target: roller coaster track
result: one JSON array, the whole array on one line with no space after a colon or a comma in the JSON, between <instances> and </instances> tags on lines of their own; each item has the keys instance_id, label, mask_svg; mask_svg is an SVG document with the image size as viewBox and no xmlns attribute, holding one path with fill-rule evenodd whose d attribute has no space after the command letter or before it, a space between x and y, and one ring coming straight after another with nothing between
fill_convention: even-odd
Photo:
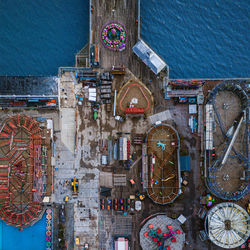
<instances>
[{"instance_id":1,"label":"roller coaster track","mask_svg":"<svg viewBox=\"0 0 250 250\"><path fill-rule=\"evenodd\" d=\"M216 172L220 169L223 158L224 159L226 151L229 158L235 157L239 159L243 165L249 169L249 162L248 143L249 139L248 126L249 114L246 109L244 116L246 121L242 144L242 148L241 148L236 151L233 145L231 145L231 153L227 152L229 149L230 144L235 144L234 141L228 139L224 126L223 122L222 122L220 114L217 109L215 102L215 93L222 91L225 89L231 91L235 92L239 97L241 101L241 106L242 112L247 108L247 104L248 98L246 92L239 86L229 86L226 82L227 86L217 86L210 95L210 99L209 103L212 104L216 118L216 122L220 128L222 134L225 139L225 141L221 143L219 147L223 147L224 143L224 149L220 150L220 153L217 159L211 163L211 164L207 169L207 177L206 181L208 186L212 193L221 198L227 200L238 200L248 193L248 183L243 183L241 189L234 192L227 192L221 189L221 187L217 185L216 178ZM209 152L208 155L209 158Z\"/></svg>"}]
</instances>

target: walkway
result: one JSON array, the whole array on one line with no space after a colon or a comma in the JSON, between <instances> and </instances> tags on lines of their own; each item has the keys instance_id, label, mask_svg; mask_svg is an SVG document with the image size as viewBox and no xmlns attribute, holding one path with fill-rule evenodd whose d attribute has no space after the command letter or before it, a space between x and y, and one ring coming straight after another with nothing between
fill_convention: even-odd
<instances>
[{"instance_id":1,"label":"walkway","mask_svg":"<svg viewBox=\"0 0 250 250\"><path fill-rule=\"evenodd\" d=\"M100 44L100 49L101 67L105 69L110 69L114 65L118 66L125 65L125 67L129 67L129 61L131 61L132 53L132 48L136 42L137 36L137 25L136 21L137 15L137 1L112 0L108 1L93 0L92 3L93 8L92 21L92 44L96 43ZM113 20L116 20L124 25L127 31L127 41L125 50L121 52L115 52L105 48L101 42L100 35L103 25Z\"/></svg>"}]
</instances>

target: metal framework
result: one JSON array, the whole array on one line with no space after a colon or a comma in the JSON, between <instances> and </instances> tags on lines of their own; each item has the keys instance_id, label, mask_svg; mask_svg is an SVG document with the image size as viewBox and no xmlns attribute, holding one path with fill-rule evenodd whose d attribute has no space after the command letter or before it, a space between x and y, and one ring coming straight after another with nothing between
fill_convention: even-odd
<instances>
[{"instance_id":1,"label":"metal framework","mask_svg":"<svg viewBox=\"0 0 250 250\"><path fill-rule=\"evenodd\" d=\"M43 132L37 121L27 116L18 114L5 120L0 130L0 216L2 220L11 225L18 227L24 227L29 225L37 219L43 210L42 201L44 195L46 191L46 177L47 155L47 148L45 145L45 137L43 136Z\"/></svg>"}]
</instances>

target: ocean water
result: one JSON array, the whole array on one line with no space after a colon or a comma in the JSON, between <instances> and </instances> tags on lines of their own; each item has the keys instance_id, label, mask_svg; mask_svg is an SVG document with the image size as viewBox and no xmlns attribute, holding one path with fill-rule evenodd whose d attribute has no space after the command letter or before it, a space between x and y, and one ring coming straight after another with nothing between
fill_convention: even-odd
<instances>
[{"instance_id":1,"label":"ocean water","mask_svg":"<svg viewBox=\"0 0 250 250\"><path fill-rule=\"evenodd\" d=\"M239 77L250 77L250 2L246 0L178 0L141 0L141 37L163 58L170 68L170 78L216 78Z\"/></svg>"},{"instance_id":2,"label":"ocean water","mask_svg":"<svg viewBox=\"0 0 250 250\"><path fill-rule=\"evenodd\" d=\"M0 75L37 75L48 76L57 74L59 66L74 66L74 55L88 42L89 13L88 15L89 1L87 0L9 0L0 0Z\"/></svg>"},{"instance_id":3,"label":"ocean water","mask_svg":"<svg viewBox=\"0 0 250 250\"><path fill-rule=\"evenodd\" d=\"M141 34L143 39L163 58L170 67L170 78L214 78L237 77L250 77L250 34L249 30L250 24L250 5L248 0L199 0L195 1L189 0L141 0ZM89 21L88 9L89 5L89 0L35 0L0 0L0 75L40 75L45 76L56 75L60 66L74 66L74 54L81 49L88 41Z\"/></svg>"},{"instance_id":4,"label":"ocean water","mask_svg":"<svg viewBox=\"0 0 250 250\"><path fill-rule=\"evenodd\" d=\"M23 231L18 231L18 228L9 225L4 222L5 221L0 220L0 228L3 230L0 230L1 233L0 238L0 249L3 250L42 250L46 249L46 215L44 214L42 218L32 226L25 228L23 228Z\"/></svg>"}]
</instances>

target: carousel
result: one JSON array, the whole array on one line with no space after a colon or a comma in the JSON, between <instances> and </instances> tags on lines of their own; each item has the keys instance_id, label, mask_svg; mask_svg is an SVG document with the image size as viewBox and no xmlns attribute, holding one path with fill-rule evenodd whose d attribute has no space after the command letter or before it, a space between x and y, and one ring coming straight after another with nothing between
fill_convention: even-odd
<instances>
[{"instance_id":1,"label":"carousel","mask_svg":"<svg viewBox=\"0 0 250 250\"><path fill-rule=\"evenodd\" d=\"M111 22L103 26L101 33L101 40L105 47L109 48L111 50L117 51L121 51L125 49L126 41L126 31L124 25L121 24L116 22Z\"/></svg>"}]
</instances>

